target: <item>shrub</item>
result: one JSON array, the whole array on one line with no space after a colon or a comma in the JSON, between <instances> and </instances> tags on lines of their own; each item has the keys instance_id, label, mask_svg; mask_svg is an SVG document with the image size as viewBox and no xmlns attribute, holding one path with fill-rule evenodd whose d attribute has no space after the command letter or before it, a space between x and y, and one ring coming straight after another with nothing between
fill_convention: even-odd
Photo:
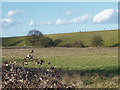
<instances>
[{"instance_id":1,"label":"shrub","mask_svg":"<svg viewBox=\"0 0 120 90\"><path fill-rule=\"evenodd\" d=\"M40 43L39 46L48 47L53 46L53 40L51 38L47 37L43 37L39 42Z\"/></svg>"},{"instance_id":2,"label":"shrub","mask_svg":"<svg viewBox=\"0 0 120 90\"><path fill-rule=\"evenodd\" d=\"M100 37L102 36L96 35L94 36L93 36L91 41L91 45L95 47L103 46L104 44L103 43L103 39Z\"/></svg>"},{"instance_id":3,"label":"shrub","mask_svg":"<svg viewBox=\"0 0 120 90\"><path fill-rule=\"evenodd\" d=\"M72 45L70 44L67 44L63 45L63 47L72 47Z\"/></svg>"},{"instance_id":4,"label":"shrub","mask_svg":"<svg viewBox=\"0 0 120 90\"><path fill-rule=\"evenodd\" d=\"M73 42L73 47L85 47L82 41L78 41L74 43Z\"/></svg>"}]
</instances>

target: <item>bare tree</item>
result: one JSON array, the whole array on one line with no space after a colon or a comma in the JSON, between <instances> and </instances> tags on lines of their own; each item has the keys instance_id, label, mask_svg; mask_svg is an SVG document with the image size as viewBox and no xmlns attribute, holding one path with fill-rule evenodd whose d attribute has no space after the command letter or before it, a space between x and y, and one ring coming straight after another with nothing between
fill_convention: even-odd
<instances>
[{"instance_id":1,"label":"bare tree","mask_svg":"<svg viewBox=\"0 0 120 90\"><path fill-rule=\"evenodd\" d=\"M41 39L42 37L43 39L43 33L37 30L30 30L27 35L26 39L26 43L29 43L33 46L39 45L38 44Z\"/></svg>"}]
</instances>

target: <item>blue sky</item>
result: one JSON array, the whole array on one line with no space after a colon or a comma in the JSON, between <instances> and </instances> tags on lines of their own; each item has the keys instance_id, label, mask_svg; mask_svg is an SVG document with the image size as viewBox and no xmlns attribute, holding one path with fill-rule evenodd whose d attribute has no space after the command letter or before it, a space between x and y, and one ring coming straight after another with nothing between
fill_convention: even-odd
<instances>
[{"instance_id":1,"label":"blue sky","mask_svg":"<svg viewBox=\"0 0 120 90\"><path fill-rule=\"evenodd\" d=\"M2 37L22 36L23 36L27 35L28 31L34 29L41 31L44 34L65 33L71 32L88 31L92 31L112 29L118 28L118 22L117 24L118 17L117 19L118 9L118 3L116 2L3 2L2 5L2 20L1 18L2 26Z\"/></svg>"}]
</instances>

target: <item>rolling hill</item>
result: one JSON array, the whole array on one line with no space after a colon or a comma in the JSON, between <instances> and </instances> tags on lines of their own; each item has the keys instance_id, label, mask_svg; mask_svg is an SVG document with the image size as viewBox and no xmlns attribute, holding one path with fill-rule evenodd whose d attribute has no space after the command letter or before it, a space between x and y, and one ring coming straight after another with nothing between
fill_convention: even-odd
<instances>
[{"instance_id":1,"label":"rolling hill","mask_svg":"<svg viewBox=\"0 0 120 90\"><path fill-rule=\"evenodd\" d=\"M81 40L84 44L86 46L90 46L91 44L91 38L95 35L100 35L104 41L104 46L112 46L118 44L118 30L104 30L106 31L101 31L85 32L81 32L69 33L55 34L43 35L51 38L54 40L57 39L61 39L62 41L62 42L58 44L61 45L71 44L77 41ZM12 37L2 38L2 46L24 46L25 44L25 36L21 36L23 37Z\"/></svg>"}]
</instances>

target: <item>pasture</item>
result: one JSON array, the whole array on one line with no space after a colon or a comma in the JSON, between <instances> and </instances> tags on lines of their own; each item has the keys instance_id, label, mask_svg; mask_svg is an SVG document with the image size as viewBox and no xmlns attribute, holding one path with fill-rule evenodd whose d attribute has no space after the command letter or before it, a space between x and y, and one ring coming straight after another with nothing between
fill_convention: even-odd
<instances>
[{"instance_id":1,"label":"pasture","mask_svg":"<svg viewBox=\"0 0 120 90\"><path fill-rule=\"evenodd\" d=\"M21 49L3 49L2 52L2 57L3 61L6 60L17 58L15 59L21 59L22 61L22 58L26 57L26 55L30 53L28 52L32 49L35 51L33 54L34 57L39 57L44 60L52 62L51 65L57 67L55 68L60 68L76 70L81 70L87 69L85 70L92 69L107 69L114 68L118 66L118 48L63 48L57 47L55 48L35 48ZM30 63L31 67L33 66L32 63Z\"/></svg>"},{"instance_id":2,"label":"pasture","mask_svg":"<svg viewBox=\"0 0 120 90\"><path fill-rule=\"evenodd\" d=\"M2 61L15 60L19 60L20 63L25 56L30 53L28 52L33 49L35 51L33 54L34 57L43 59L44 60L51 63L51 66L54 66L58 72L62 75L63 79L62 82L65 83L69 84L73 84L78 88L114 88L118 87L118 49L117 47L111 48L99 47L101 48L91 48L93 47L85 48L68 48L54 47L56 48L50 47L52 48L16 48L2 49ZM28 66L25 67L30 69L33 68L37 68L39 67L35 67L35 62L33 61L28 63ZM43 66L43 68L47 68L47 66Z\"/></svg>"},{"instance_id":3,"label":"pasture","mask_svg":"<svg viewBox=\"0 0 120 90\"><path fill-rule=\"evenodd\" d=\"M108 47L113 46L117 44L118 44L118 30L104 30L106 31L101 31L85 32L81 32L69 33L55 34L43 35L46 36L52 39L53 40L57 39L61 39L63 41L57 46L62 46L67 44L71 44L77 41L81 40L85 46L91 46L91 40L94 35L100 35L102 38L104 42L103 42L105 47ZM25 40L25 36L20 36L22 37L12 37L2 38L2 46L22 46L26 45Z\"/></svg>"}]
</instances>

